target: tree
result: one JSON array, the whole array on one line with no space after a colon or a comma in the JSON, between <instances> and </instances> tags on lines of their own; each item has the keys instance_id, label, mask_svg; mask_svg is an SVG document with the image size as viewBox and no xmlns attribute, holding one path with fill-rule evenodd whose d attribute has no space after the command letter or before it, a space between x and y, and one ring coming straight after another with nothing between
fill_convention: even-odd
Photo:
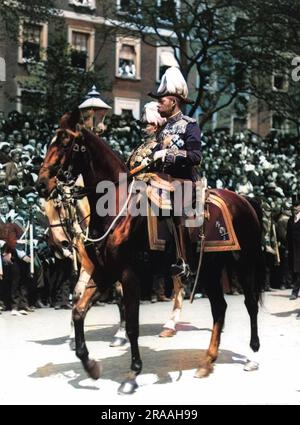
<instances>
[{"instance_id":1,"label":"tree","mask_svg":"<svg viewBox=\"0 0 300 425\"><path fill-rule=\"evenodd\" d=\"M291 58L296 55L300 20L300 3L296 0L246 0L182 0L178 2L174 0L132 0L124 5L121 12L111 8L106 17L112 16L111 21L118 32L140 36L145 43L154 46L168 46L172 48L181 70L186 79L190 79L194 72L198 77L195 104L188 113L192 116L199 106L201 110L200 122L203 126L214 114L235 102L244 108L251 95L265 99L272 90L271 80L275 71L286 74L291 67Z\"/></svg>"},{"instance_id":2,"label":"tree","mask_svg":"<svg viewBox=\"0 0 300 425\"><path fill-rule=\"evenodd\" d=\"M55 7L55 0L2 0L0 3L0 24L2 28L6 30L6 33L10 38L17 39L18 36L19 22L20 19L28 19L32 22L42 22L46 21L51 17L57 15L58 11Z\"/></svg>"},{"instance_id":3,"label":"tree","mask_svg":"<svg viewBox=\"0 0 300 425\"><path fill-rule=\"evenodd\" d=\"M36 113L43 111L46 117L49 122L56 123L65 112L72 110L76 107L83 101L84 97L94 84L98 90L108 89L104 80L102 68L95 65L93 70L88 70L71 65L74 58L74 52L68 44L66 40L63 24L58 22L53 37L49 41L49 45L46 52L46 60L39 62L27 62L28 77L23 81L19 81L23 90L22 103L24 107Z\"/></svg>"}]
</instances>

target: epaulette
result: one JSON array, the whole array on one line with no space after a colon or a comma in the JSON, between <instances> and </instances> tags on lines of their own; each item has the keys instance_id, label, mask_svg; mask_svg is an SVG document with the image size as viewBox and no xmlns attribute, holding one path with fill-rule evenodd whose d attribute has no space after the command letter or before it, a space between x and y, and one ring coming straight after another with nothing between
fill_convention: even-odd
<instances>
[{"instance_id":1,"label":"epaulette","mask_svg":"<svg viewBox=\"0 0 300 425\"><path fill-rule=\"evenodd\" d=\"M191 123L196 123L196 120L194 118L184 115L183 114L182 119L183 119L188 122Z\"/></svg>"}]
</instances>

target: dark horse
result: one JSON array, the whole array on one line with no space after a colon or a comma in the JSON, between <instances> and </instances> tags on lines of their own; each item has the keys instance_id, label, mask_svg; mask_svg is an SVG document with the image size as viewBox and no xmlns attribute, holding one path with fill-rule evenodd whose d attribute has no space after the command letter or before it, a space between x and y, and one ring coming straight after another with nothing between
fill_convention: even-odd
<instances>
[{"instance_id":1,"label":"dark horse","mask_svg":"<svg viewBox=\"0 0 300 425\"><path fill-rule=\"evenodd\" d=\"M47 198L55 191L58 179L76 178L80 174L82 174L91 210L89 237L96 240L110 230L105 238L86 247L89 256L95 265L95 270L91 280L74 302L73 313L75 332L76 355L81 359L83 365L89 376L95 379L99 378L100 372L98 363L90 358L85 342L84 333L84 319L89 306L89 302L96 285L101 293L118 280L123 284L126 325L126 330L131 346L131 371L119 388L120 393L131 393L137 388L136 377L143 369L138 346L139 326L139 306L140 284L143 278L143 269L140 259L139 253L149 250L147 227L147 219L141 216L133 217L127 213L119 218L110 229L112 223L119 212L118 206L124 206L128 197L127 182L117 184L120 173L128 174L128 170L122 161L103 140L84 128L78 130L78 114L64 116L56 137L50 145L39 174L38 189L41 195ZM261 228L255 211L247 201L234 193L226 190L218 190L219 195L226 201L232 217L233 224L241 249L235 256L245 297L245 303L251 320L251 332L250 347L257 352L260 347L257 328L258 303L261 291L261 282L257 275L261 251ZM213 369L212 363L217 359L221 332L224 322L227 304L219 281L227 254L219 253L205 253L201 270L201 279L211 304L213 319L213 328L209 347L196 372L197 377L207 376ZM103 217L96 214L96 204L101 195L97 194L96 189L97 184L105 180L115 184L116 194L113 201L117 206L116 215Z\"/></svg>"}]
</instances>

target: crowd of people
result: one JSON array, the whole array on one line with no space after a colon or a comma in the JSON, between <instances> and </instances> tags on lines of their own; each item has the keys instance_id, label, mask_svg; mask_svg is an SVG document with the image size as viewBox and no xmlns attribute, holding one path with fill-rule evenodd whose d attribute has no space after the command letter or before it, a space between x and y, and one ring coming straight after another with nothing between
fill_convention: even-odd
<instances>
[{"instance_id":1,"label":"crowd of people","mask_svg":"<svg viewBox=\"0 0 300 425\"><path fill-rule=\"evenodd\" d=\"M23 115L15 111L8 114L7 119L2 115L0 119L0 223L14 223L24 230L30 220L34 225L35 253L35 276L30 276L28 243L17 245L15 256L8 258L3 247L1 249L3 268L0 284L0 308L10 310L16 315L27 314L37 307L48 305L57 308L70 308L70 301L75 279L72 278L72 263L69 259L59 258L47 243L47 221L43 212L43 200L39 198L35 186L42 161L57 126L48 124L44 116L34 116L29 113ZM227 188L245 196L256 198L261 204L263 210L264 230L263 248L265 255L266 278L265 289L274 288L291 288L293 283L288 264L288 245L286 235L287 224L290 217L293 199L300 196L300 158L300 144L297 138L273 134L264 139L248 131L231 136L224 131L203 134L201 139L203 157L199 172L207 178L209 187ZM102 136L112 148L126 160L134 148L142 142L142 131L140 123L129 114L121 116L112 115L106 118L106 129ZM146 287L143 297L149 299L151 292ZM171 296L171 285L169 285L166 299ZM149 261L145 255L145 264Z\"/></svg>"}]
</instances>

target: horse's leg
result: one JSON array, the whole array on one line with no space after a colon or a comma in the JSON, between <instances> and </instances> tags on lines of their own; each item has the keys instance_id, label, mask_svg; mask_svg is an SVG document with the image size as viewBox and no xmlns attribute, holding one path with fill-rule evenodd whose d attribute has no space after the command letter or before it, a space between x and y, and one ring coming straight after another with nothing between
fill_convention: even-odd
<instances>
[{"instance_id":1,"label":"horse's leg","mask_svg":"<svg viewBox=\"0 0 300 425\"><path fill-rule=\"evenodd\" d=\"M87 253L83 242L81 238L77 236L76 241L76 247L78 251L78 255L80 263L81 263L81 267L78 280L74 290L73 303L75 303L83 294L89 282L94 271L94 266ZM75 350L75 332L73 319L71 319L71 330L69 338L69 345L71 350ZM91 297L94 295L92 293Z\"/></svg>"},{"instance_id":2,"label":"horse's leg","mask_svg":"<svg viewBox=\"0 0 300 425\"><path fill-rule=\"evenodd\" d=\"M213 319L213 327L209 347L205 354L204 358L200 362L200 364L195 374L195 377L199 378L208 376L213 370L213 364L218 356L218 350L220 343L221 333L224 323L227 304L224 298L223 291L220 281L222 269L222 263L218 261L218 256L215 262L210 261L205 268L205 290L210 302ZM223 254L215 254L219 256Z\"/></svg>"},{"instance_id":3,"label":"horse's leg","mask_svg":"<svg viewBox=\"0 0 300 425\"><path fill-rule=\"evenodd\" d=\"M75 297L75 302L73 307L72 316L73 321L74 325L75 335L75 345L76 355L81 361L84 368L88 374L92 379L98 379L100 376L100 370L99 363L94 360L89 358L89 353L85 343L84 326L84 321L86 314L90 307L92 297L96 294L97 288L93 280L90 279L89 283L85 289L77 299ZM76 291L74 296L76 297Z\"/></svg>"},{"instance_id":4,"label":"horse's leg","mask_svg":"<svg viewBox=\"0 0 300 425\"><path fill-rule=\"evenodd\" d=\"M255 283L256 275L254 267L248 267L241 267L241 284L243 289L245 300L244 302L250 317L250 327L251 331L250 342L250 346L254 353L258 352L260 347L260 343L258 333L258 326L257 322L258 310L259 295L255 291ZM250 371L258 369L259 365L257 361L249 360L248 356L243 370Z\"/></svg>"},{"instance_id":5,"label":"horse's leg","mask_svg":"<svg viewBox=\"0 0 300 425\"><path fill-rule=\"evenodd\" d=\"M115 287L116 301L119 311L120 317L120 321L119 328L115 335L114 336L112 341L110 344L111 347L117 347L125 345L127 342L126 332L125 327L125 307L123 297L123 290L121 282L116 282Z\"/></svg>"},{"instance_id":6,"label":"horse's leg","mask_svg":"<svg viewBox=\"0 0 300 425\"><path fill-rule=\"evenodd\" d=\"M124 297L126 327L126 331L131 347L131 371L126 379L123 381L118 390L119 394L132 394L138 386L136 382L136 376L142 371L142 362L140 356L138 344L139 328L139 308L140 288L137 275L130 269L123 270L122 278Z\"/></svg>"},{"instance_id":7,"label":"horse's leg","mask_svg":"<svg viewBox=\"0 0 300 425\"><path fill-rule=\"evenodd\" d=\"M175 335L176 333L176 325L179 321L182 308L183 304L183 295L184 293L183 288L184 288L180 278L175 276L173 277L174 295L174 301L173 308L170 319L167 321L163 327L165 329L160 333L159 337L171 337Z\"/></svg>"}]
</instances>

